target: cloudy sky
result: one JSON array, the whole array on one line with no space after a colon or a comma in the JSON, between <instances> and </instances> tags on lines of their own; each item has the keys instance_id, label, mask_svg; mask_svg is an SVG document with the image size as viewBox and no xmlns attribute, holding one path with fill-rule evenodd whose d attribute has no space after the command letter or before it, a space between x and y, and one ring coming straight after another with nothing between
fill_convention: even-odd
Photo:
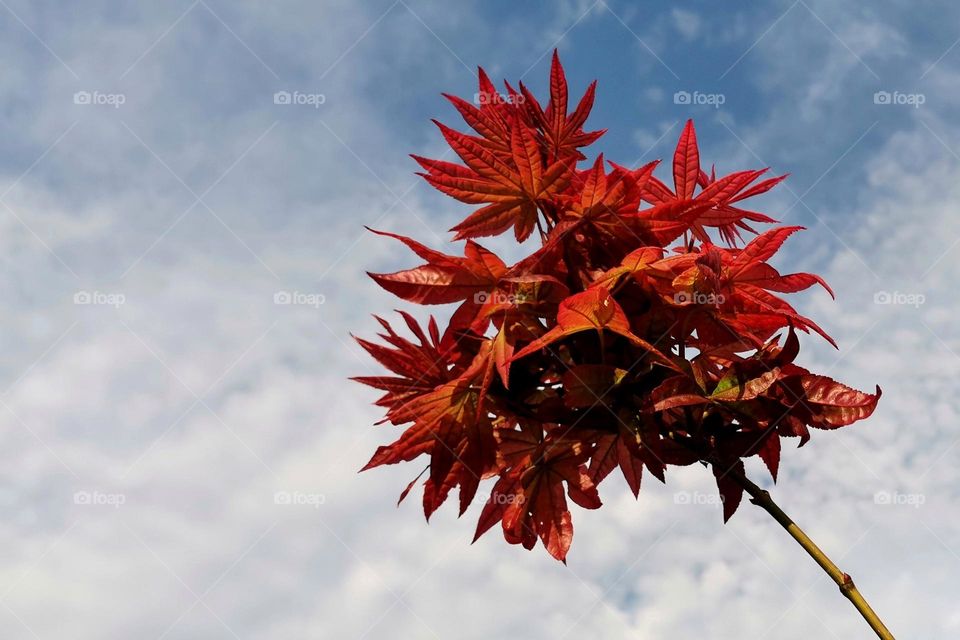
<instances>
[{"instance_id":1,"label":"cloudy sky","mask_svg":"<svg viewBox=\"0 0 960 640\"><path fill-rule=\"evenodd\" d=\"M830 581L762 511L747 504L723 527L711 476L700 467L674 470L665 486L647 479L638 502L617 479L604 484L605 509L574 514L578 533L566 568L543 553L509 546L494 532L470 546L476 509L460 521L446 508L425 525L416 499L395 508L396 494L419 469L409 466L356 474L377 444L393 439L370 404L377 394L344 379L377 370L348 338L375 332L371 313L387 314L399 304L363 275L410 265L410 256L362 225L406 233L442 249L465 209L420 184L407 153L438 156L444 150L430 117L457 122L439 92L474 95L476 66L544 93L551 49L559 48L575 91L600 79L592 122L610 131L593 149L628 165L670 155L684 118L696 118L703 158L723 171L769 166L792 177L763 203L775 218L809 227L777 257L785 270L821 272L837 290L837 302L814 290L796 302L838 339L839 353L811 338L804 343L804 363L864 389L879 383L885 394L873 419L786 452L775 498L856 581L899 638L960 637L960 415L960 335L955 320L960 263L960 8L953 3L683 2L644 8L623 0L545 2L388 0L257 3L208 0L143 3L0 0L0 251L3 330L0 334L0 636L6 639L379 638L870 638L871 633ZM298 95L297 104L275 104L274 93Z\"/></svg>"}]
</instances>

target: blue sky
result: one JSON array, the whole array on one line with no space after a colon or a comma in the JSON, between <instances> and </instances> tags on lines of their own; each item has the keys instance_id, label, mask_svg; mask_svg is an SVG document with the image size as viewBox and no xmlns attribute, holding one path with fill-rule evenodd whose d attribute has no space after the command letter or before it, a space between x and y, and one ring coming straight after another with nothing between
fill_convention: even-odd
<instances>
[{"instance_id":1,"label":"blue sky","mask_svg":"<svg viewBox=\"0 0 960 640\"><path fill-rule=\"evenodd\" d=\"M776 497L857 582L899 637L956 638L960 555L957 375L960 371L955 284L960 276L960 92L960 9L950 3L797 2L684 3L348 1L266 3L180 0L145 5L9 1L0 3L0 251L3 330L0 334L0 635L5 638L496 638L519 634L532 638L868 638L869 632L837 590L766 515L747 504L723 527L711 476L698 467L675 470L665 485L646 480L639 501L611 479L600 511L574 514L577 532L568 566L506 544L493 532L471 547L474 517L440 511L427 526L414 499L395 509L395 497L418 468L392 468L356 475L376 445L391 439L371 402L377 395L345 379L376 370L348 338L375 332L371 313L386 314L399 304L363 274L411 265L409 255L362 225L399 231L441 248L466 209L421 184L408 153L438 157L444 150L431 118L458 124L441 92L473 96L476 66L544 94L551 50L558 48L576 93L597 77L600 85L591 124L610 130L591 150L624 164L669 157L685 118L695 118L703 159L723 172L766 166L791 178L761 202L772 216L810 229L791 239L777 261L785 270L821 272L838 293L836 302L818 291L796 296L796 305L838 338L839 353L812 337L804 341L803 362L860 388L883 387L881 406L869 421L785 452ZM278 90L322 97L322 104L274 104ZM705 96L723 105L675 103L676 92Z\"/></svg>"}]
</instances>

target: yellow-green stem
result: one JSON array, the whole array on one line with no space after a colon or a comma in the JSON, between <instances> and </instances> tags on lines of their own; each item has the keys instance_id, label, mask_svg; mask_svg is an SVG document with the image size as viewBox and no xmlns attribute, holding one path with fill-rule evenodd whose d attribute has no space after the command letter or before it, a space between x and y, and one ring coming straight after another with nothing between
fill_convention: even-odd
<instances>
[{"instance_id":1,"label":"yellow-green stem","mask_svg":"<svg viewBox=\"0 0 960 640\"><path fill-rule=\"evenodd\" d=\"M839 587L841 592L860 613L881 640L894 640L894 637L856 587L852 578L840 569L773 500L767 491L762 489L736 470L728 470L728 475L744 488L751 497L751 502L763 508L786 530L820 566Z\"/></svg>"}]
</instances>

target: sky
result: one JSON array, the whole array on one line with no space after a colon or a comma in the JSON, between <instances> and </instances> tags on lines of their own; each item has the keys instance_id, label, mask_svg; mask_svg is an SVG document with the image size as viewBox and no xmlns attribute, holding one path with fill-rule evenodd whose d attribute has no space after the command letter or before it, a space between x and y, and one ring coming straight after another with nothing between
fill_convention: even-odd
<instances>
[{"instance_id":1,"label":"sky","mask_svg":"<svg viewBox=\"0 0 960 640\"><path fill-rule=\"evenodd\" d=\"M839 341L839 352L812 336L804 340L801 363L860 388L885 392L873 418L844 430L818 433L804 449L785 449L775 499L849 573L897 637L944 639L960 637L960 427L960 333L955 322L960 261L960 6L949 2L897 3L819 1L634 3L618 0L540 2L385 0L262 3L207 0L140 3L0 0L0 295L0 636L6 639L527 638L870 638L870 631L835 586L762 510L747 504L724 526L711 474L700 467L671 469L665 485L646 479L638 501L616 478L603 484L604 509L574 512L576 535L567 565L505 543L495 530L471 546L477 506L461 519L444 507L426 525L416 499L396 507L396 496L420 468L410 464L357 474L377 445L395 439L389 427L377 426L376 392L346 379L379 371L349 337L375 333L373 314L409 307L378 288L364 273L411 267L411 256L363 225L411 235L436 248L453 249L447 230L468 211L419 181L410 153L439 158L445 150L431 117L460 126L441 92L473 97L478 67L544 95L551 51L558 48L574 93L600 80L591 124L610 131L589 150L630 166L669 156L686 118L695 118L702 158L722 172L767 166L790 179L761 202L773 218L806 226L776 258L781 269L822 273L838 297L811 290L792 300ZM755 458L747 473L771 487Z\"/></svg>"}]
</instances>

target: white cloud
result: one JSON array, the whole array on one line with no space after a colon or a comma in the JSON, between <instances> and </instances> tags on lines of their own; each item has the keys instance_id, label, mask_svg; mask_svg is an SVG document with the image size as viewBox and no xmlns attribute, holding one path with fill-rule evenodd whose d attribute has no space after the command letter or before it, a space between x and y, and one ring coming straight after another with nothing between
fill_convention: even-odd
<instances>
[{"instance_id":1,"label":"white cloud","mask_svg":"<svg viewBox=\"0 0 960 640\"><path fill-rule=\"evenodd\" d=\"M671 15L675 27L684 39L689 40L697 37L700 32L701 26L701 20L698 14L678 8L673 8Z\"/></svg>"}]
</instances>

